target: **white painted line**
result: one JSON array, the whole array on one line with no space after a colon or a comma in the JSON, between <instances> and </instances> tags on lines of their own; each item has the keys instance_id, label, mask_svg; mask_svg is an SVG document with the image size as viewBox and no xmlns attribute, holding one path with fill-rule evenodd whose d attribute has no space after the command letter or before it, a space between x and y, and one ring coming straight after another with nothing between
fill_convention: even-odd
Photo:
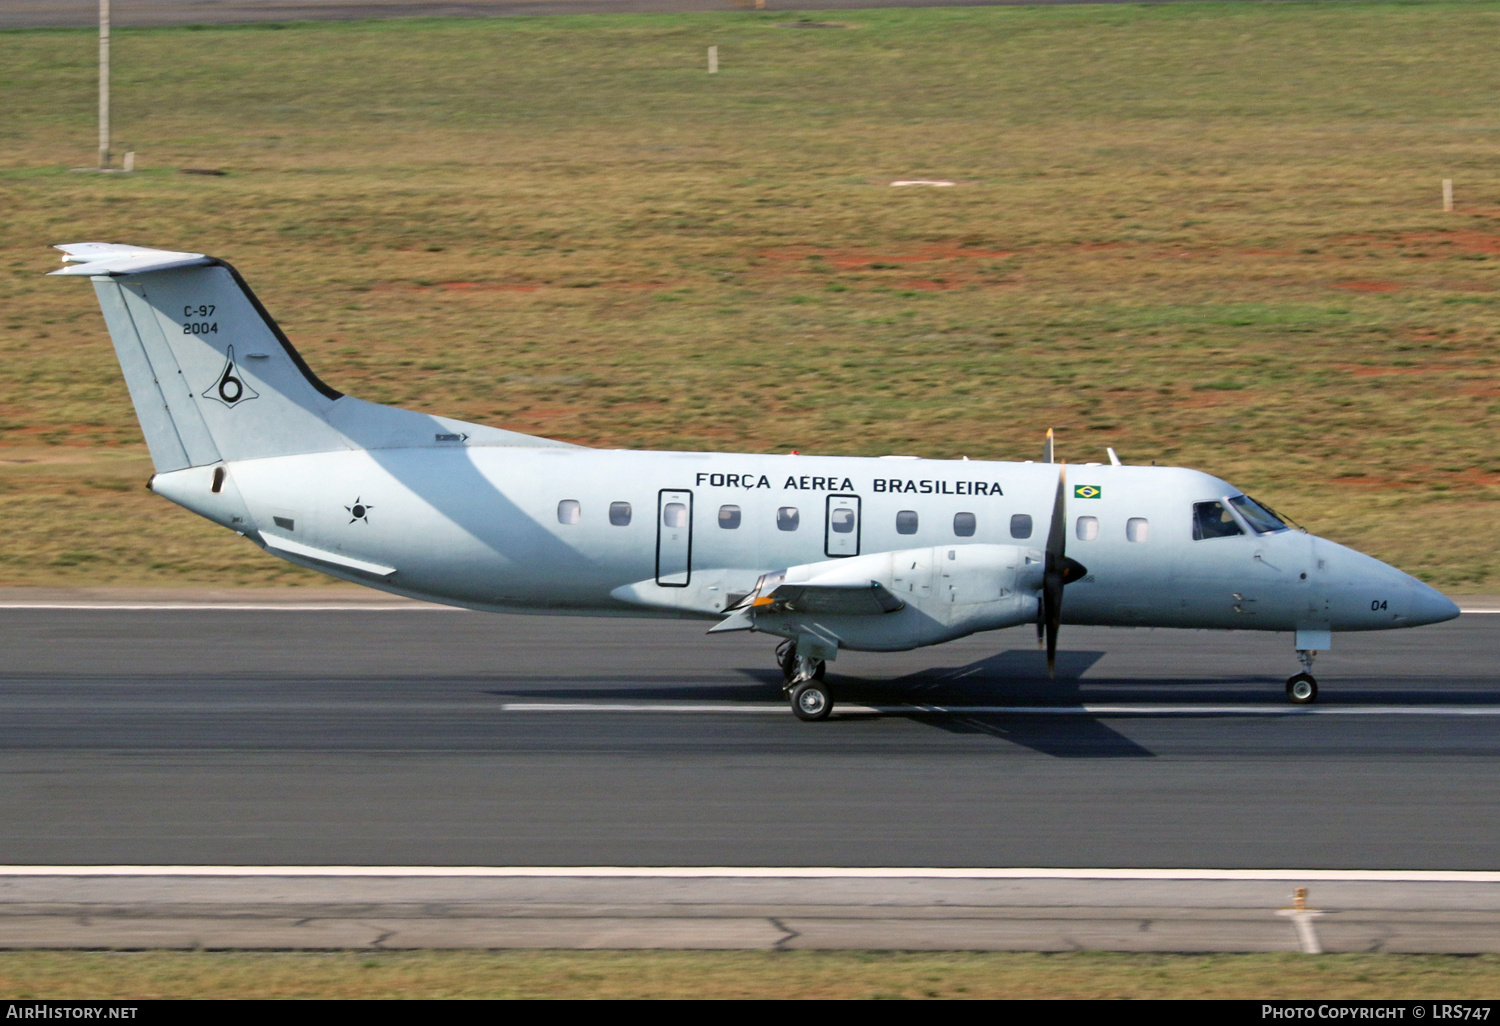
<instances>
[{"instance_id":1,"label":"white painted line","mask_svg":"<svg viewBox=\"0 0 1500 1026\"><path fill-rule=\"evenodd\" d=\"M1019 706L862 705L835 704L834 714L910 716L921 715L1102 716L1476 716L1500 716L1500 705L1467 706L1411 705L1333 706L1172 704L1141 703L1126 705ZM664 714L785 715L788 709L783 703L709 704L675 703L530 703L503 703L501 711L523 713L651 713Z\"/></svg>"},{"instance_id":2,"label":"white painted line","mask_svg":"<svg viewBox=\"0 0 1500 1026\"><path fill-rule=\"evenodd\" d=\"M503 703L501 709L505 712L540 713L634 713L638 712L682 714L785 715L789 712L786 703L722 704L655 703ZM837 710L873 713L877 711L874 707L838 705Z\"/></svg>"},{"instance_id":3,"label":"white painted line","mask_svg":"<svg viewBox=\"0 0 1500 1026\"><path fill-rule=\"evenodd\" d=\"M424 611L467 612L463 608L431 604L391 605L381 604L310 604L264 603L90 603L34 603L0 602L0 609L33 610L108 610L131 611L375 611L385 612Z\"/></svg>"},{"instance_id":4,"label":"white painted line","mask_svg":"<svg viewBox=\"0 0 1500 1026\"><path fill-rule=\"evenodd\" d=\"M546 866L358 866L316 865L295 866L177 865L0 865L0 877L82 877L407 878L574 878L727 879L914 879L1011 880L1015 879L1354 882L1431 883L1500 883L1500 871L1231 869L995 868L924 867Z\"/></svg>"},{"instance_id":5,"label":"white painted line","mask_svg":"<svg viewBox=\"0 0 1500 1026\"><path fill-rule=\"evenodd\" d=\"M0 601L0 609L75 610L219 610L358 611L372 610L393 611L417 609L455 611L468 611L461 608L431 603L397 605L373 603L345 604L225 603L160 602L152 603L100 602L34 602ZM1463 615L1481 615L1500 614L1500 608L1460 608Z\"/></svg>"}]
</instances>

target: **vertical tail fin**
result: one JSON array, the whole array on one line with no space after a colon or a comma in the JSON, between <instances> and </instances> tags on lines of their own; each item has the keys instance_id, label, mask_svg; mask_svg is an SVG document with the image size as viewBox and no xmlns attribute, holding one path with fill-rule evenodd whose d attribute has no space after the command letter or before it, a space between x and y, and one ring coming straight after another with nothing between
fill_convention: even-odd
<instances>
[{"instance_id":1,"label":"vertical tail fin","mask_svg":"<svg viewBox=\"0 0 1500 1026\"><path fill-rule=\"evenodd\" d=\"M102 244L61 247L75 264L55 274L91 276L153 459L159 472L221 461L338 448L346 441L327 420L330 407L342 395L317 379L236 272L225 263L199 254L175 253Z\"/></svg>"},{"instance_id":2,"label":"vertical tail fin","mask_svg":"<svg viewBox=\"0 0 1500 1026\"><path fill-rule=\"evenodd\" d=\"M533 445L565 444L365 402L343 395L318 379L236 271L228 263L203 255L99 243L60 245L71 265L53 274L91 277L154 463L159 472L230 461L345 449L450 444L470 440L490 444Z\"/></svg>"}]
</instances>

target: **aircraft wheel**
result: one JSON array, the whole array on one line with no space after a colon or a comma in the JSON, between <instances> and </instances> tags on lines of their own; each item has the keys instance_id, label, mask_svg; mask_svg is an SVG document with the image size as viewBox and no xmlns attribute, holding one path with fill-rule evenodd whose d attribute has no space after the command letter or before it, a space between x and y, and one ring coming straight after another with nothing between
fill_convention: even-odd
<instances>
[{"instance_id":1,"label":"aircraft wheel","mask_svg":"<svg viewBox=\"0 0 1500 1026\"><path fill-rule=\"evenodd\" d=\"M1303 672L1295 675L1288 679L1286 687L1288 700L1294 704L1305 705L1314 703L1317 699L1318 687L1315 679L1311 674Z\"/></svg>"},{"instance_id":2,"label":"aircraft wheel","mask_svg":"<svg viewBox=\"0 0 1500 1026\"><path fill-rule=\"evenodd\" d=\"M800 683L791 691L791 710L798 719L811 722L827 719L833 707L832 695L826 684L815 678Z\"/></svg>"}]
</instances>

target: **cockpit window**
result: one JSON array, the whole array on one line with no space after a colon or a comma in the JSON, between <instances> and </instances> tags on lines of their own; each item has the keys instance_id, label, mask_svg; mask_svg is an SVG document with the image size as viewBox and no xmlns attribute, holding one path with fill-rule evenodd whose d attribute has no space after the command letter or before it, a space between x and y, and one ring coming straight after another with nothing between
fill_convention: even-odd
<instances>
[{"instance_id":1,"label":"cockpit window","mask_svg":"<svg viewBox=\"0 0 1500 1026\"><path fill-rule=\"evenodd\" d=\"M1227 508L1221 501L1194 503L1194 531L1193 536L1195 540L1235 536L1243 534L1243 530Z\"/></svg>"},{"instance_id":2,"label":"cockpit window","mask_svg":"<svg viewBox=\"0 0 1500 1026\"><path fill-rule=\"evenodd\" d=\"M1239 495L1229 499L1230 503L1252 529L1259 533L1269 533L1288 529L1288 525L1283 522L1279 517L1247 495Z\"/></svg>"}]
</instances>

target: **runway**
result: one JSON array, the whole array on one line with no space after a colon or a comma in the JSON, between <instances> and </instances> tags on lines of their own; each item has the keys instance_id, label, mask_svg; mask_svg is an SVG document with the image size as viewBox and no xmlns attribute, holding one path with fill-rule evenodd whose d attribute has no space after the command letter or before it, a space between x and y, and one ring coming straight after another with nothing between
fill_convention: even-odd
<instances>
[{"instance_id":1,"label":"runway","mask_svg":"<svg viewBox=\"0 0 1500 1026\"><path fill-rule=\"evenodd\" d=\"M1281 683L1294 666L1287 638L1271 635L1065 628L1057 681L1048 681L1030 631L1015 630L897 656L844 654L830 670L841 712L832 722L803 725L781 709L769 638L706 636L698 623L484 615L421 609L0 609L0 864L175 864L179 865L1132 867L1286 869L1495 870L1500 841L1499 616L1475 616L1417 631L1342 636L1317 665L1323 696L1315 714L1288 709Z\"/></svg>"}]
</instances>

